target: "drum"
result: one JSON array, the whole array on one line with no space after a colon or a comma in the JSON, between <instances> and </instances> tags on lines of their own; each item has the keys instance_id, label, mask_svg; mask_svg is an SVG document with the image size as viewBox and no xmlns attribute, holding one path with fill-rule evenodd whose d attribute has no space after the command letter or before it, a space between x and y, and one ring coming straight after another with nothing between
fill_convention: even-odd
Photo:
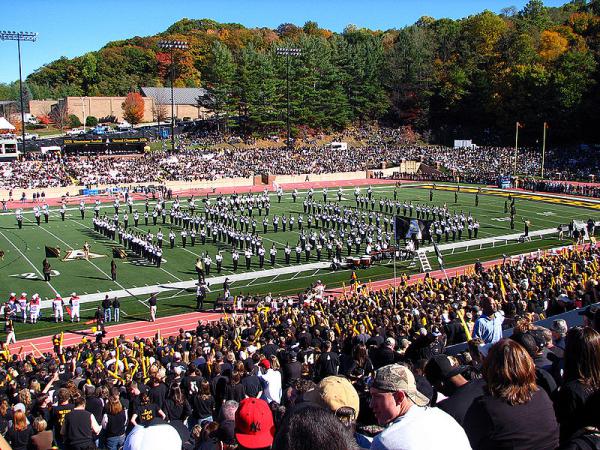
<instances>
[{"instance_id":1,"label":"drum","mask_svg":"<svg viewBox=\"0 0 600 450\"><path fill-rule=\"evenodd\" d=\"M360 258L360 263L361 267L366 268L370 267L371 263L371 256L365 255Z\"/></svg>"},{"instance_id":2,"label":"drum","mask_svg":"<svg viewBox=\"0 0 600 450\"><path fill-rule=\"evenodd\" d=\"M353 257L355 258L352 258L352 263L354 268L358 268L360 267L361 259L357 257Z\"/></svg>"}]
</instances>

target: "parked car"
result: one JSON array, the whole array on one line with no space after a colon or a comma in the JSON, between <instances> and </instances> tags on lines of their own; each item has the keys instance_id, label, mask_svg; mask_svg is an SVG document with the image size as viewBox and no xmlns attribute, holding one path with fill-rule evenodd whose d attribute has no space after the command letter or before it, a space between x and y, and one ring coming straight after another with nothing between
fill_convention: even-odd
<instances>
[{"instance_id":1,"label":"parked car","mask_svg":"<svg viewBox=\"0 0 600 450\"><path fill-rule=\"evenodd\" d=\"M40 137L39 136L38 134L29 133L25 133L25 140L36 140ZM22 135L20 133L17 137L18 142L19 141L22 141L23 139Z\"/></svg>"},{"instance_id":2,"label":"parked car","mask_svg":"<svg viewBox=\"0 0 600 450\"><path fill-rule=\"evenodd\" d=\"M111 131L110 127L98 125L91 131L92 134L99 135L104 135L110 133Z\"/></svg>"},{"instance_id":3,"label":"parked car","mask_svg":"<svg viewBox=\"0 0 600 450\"><path fill-rule=\"evenodd\" d=\"M74 128L72 129L67 131L66 134L68 136L77 136L84 135L86 132L86 130L82 128Z\"/></svg>"},{"instance_id":4,"label":"parked car","mask_svg":"<svg viewBox=\"0 0 600 450\"><path fill-rule=\"evenodd\" d=\"M124 121L118 124L117 123L116 129L119 131L124 131L129 130L133 128L133 125L124 120Z\"/></svg>"}]
</instances>

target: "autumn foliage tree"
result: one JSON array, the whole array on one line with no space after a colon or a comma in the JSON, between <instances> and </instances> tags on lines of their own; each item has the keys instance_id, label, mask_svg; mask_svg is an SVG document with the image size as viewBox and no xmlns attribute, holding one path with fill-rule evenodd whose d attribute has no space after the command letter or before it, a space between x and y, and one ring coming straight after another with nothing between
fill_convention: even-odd
<instances>
[{"instance_id":1,"label":"autumn foliage tree","mask_svg":"<svg viewBox=\"0 0 600 450\"><path fill-rule=\"evenodd\" d=\"M140 123L142 121L144 114L144 101L142 96L138 93L134 92L130 92L127 96L125 100L122 104L123 114L124 119L128 122L133 125Z\"/></svg>"}]
</instances>

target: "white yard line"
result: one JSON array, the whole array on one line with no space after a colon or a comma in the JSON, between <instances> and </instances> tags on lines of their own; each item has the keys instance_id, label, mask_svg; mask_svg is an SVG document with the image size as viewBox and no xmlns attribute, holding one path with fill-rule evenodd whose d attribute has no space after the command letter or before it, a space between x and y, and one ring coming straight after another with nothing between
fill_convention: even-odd
<instances>
[{"instance_id":1,"label":"white yard line","mask_svg":"<svg viewBox=\"0 0 600 450\"><path fill-rule=\"evenodd\" d=\"M42 278L39 279L44 279L44 276L26 255L9 239L7 238L5 234L0 231L0 235L2 235L6 241L14 247L25 259L31 266L37 274ZM53 290L55 294L58 294L58 291L53 287L51 283L47 281L48 286Z\"/></svg>"},{"instance_id":2,"label":"white yard line","mask_svg":"<svg viewBox=\"0 0 600 450\"><path fill-rule=\"evenodd\" d=\"M41 225L40 228L51 235L72 250L74 248L65 241L57 236L53 233ZM90 263L94 267L108 279L106 280L111 280L112 278L98 266L90 260L88 258L86 261ZM128 291L126 288L117 281L113 282L123 290ZM84 226L87 228L91 228L77 221L69 219ZM150 306L146 305L147 304L141 301L142 300L136 299L141 303L148 307ZM31 222L31 220L25 219Z\"/></svg>"}]
</instances>

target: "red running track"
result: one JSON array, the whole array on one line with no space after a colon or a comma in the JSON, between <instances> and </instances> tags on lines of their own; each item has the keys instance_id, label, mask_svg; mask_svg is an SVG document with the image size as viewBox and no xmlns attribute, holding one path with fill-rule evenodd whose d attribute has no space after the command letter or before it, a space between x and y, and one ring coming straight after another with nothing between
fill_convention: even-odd
<instances>
[{"instance_id":1,"label":"red running track","mask_svg":"<svg viewBox=\"0 0 600 450\"><path fill-rule=\"evenodd\" d=\"M195 329L199 320L211 322L218 320L222 317L222 313L214 312L194 312L179 315L159 318L154 322L128 322L106 327L107 339L124 334L127 339L136 336L142 338L153 337L159 329L162 336L169 336L178 334L180 328L189 331ZM16 353L22 347L25 354L38 350L42 352L53 352L52 335L19 341L11 346L11 352ZM464 274L467 269L472 269L475 264L469 264L447 269L446 271L438 270L429 273L430 277L440 279L454 277ZM90 329L77 332L66 332L64 336L63 345L68 346L79 344L85 333L90 333ZM394 285L394 279L387 279L370 283L370 289L381 290ZM425 272L410 276L408 284L414 284L425 277ZM502 258L488 261L482 262L483 267L487 268L502 263ZM326 293L337 297L343 294L343 288L326 290ZM576 246L577 250L586 246ZM367 280L358 280L364 283ZM31 345L33 343L36 349ZM533 254L537 252L529 252Z\"/></svg>"},{"instance_id":2,"label":"red running track","mask_svg":"<svg viewBox=\"0 0 600 450\"><path fill-rule=\"evenodd\" d=\"M445 271L439 270L429 272L430 278L443 279L463 275L467 269L471 269L474 268L474 264L471 264L450 268ZM392 278L369 283L370 289L375 290L383 290L394 285L394 279ZM408 281L409 285L414 284L425 278L425 273L412 274ZM502 263L502 259L498 259L482 262L483 267L486 268ZM328 290L326 292L336 297L343 294L343 288L338 288L334 289ZM359 283L364 283L368 280L360 280L360 271L356 274L359 278ZM398 278L398 284L399 285L400 278Z\"/></svg>"},{"instance_id":3,"label":"red running track","mask_svg":"<svg viewBox=\"0 0 600 450\"><path fill-rule=\"evenodd\" d=\"M128 338L138 337L142 338L153 337L160 330L162 336L169 336L178 334L180 327L187 331L195 329L199 320L206 321L215 321L221 319L222 313L193 312L184 314L159 318L154 322L139 321L133 322L125 322L114 325L106 326L106 339L108 339L122 335ZM53 351L52 340L52 335L46 335L41 337L20 341L10 346L11 352L18 353L23 346L22 352L25 354L32 352L38 356L36 349L43 353ZM65 322L65 331L63 341L64 347L79 344L85 335L91 340L95 339L90 330L90 329L68 332L68 322ZM28 326L34 327L37 325L30 325Z\"/></svg>"}]
</instances>

